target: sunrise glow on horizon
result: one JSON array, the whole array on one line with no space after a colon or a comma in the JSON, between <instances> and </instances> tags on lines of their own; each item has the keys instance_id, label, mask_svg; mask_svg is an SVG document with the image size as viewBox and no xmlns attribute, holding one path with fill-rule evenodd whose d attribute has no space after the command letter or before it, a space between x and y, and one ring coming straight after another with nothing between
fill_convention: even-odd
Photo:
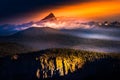
<instances>
[{"instance_id":1,"label":"sunrise glow on horizon","mask_svg":"<svg viewBox=\"0 0 120 80\"><path fill-rule=\"evenodd\" d=\"M98 20L102 21L104 20L108 20L112 21L117 20L119 19L120 9L120 5L119 7L120 1L118 0L105 0L103 1L95 1L80 3L78 3L71 5L58 6L58 7L50 9L48 9L42 12L39 12L39 9L36 13L35 12L36 16L32 16L31 19L32 20L37 21L43 18L45 17L43 16L45 16L51 12L53 12L54 13L56 17L69 17L69 18L71 17L82 20L86 21L93 20Z\"/></svg>"},{"instance_id":2,"label":"sunrise glow on horizon","mask_svg":"<svg viewBox=\"0 0 120 80\"><path fill-rule=\"evenodd\" d=\"M13 21L15 22L13 23L17 22L21 22L21 23L25 22L34 21L38 21L45 17L47 15L51 12L53 12L54 13L56 17L72 17L78 19L82 21L83 20L89 21L94 20L102 21L109 20L107 21L111 20L110 21L120 20L120 5L119 7L120 1L118 0L100 0L96 1L91 1L80 3L66 5L56 6L54 8L54 5L48 9L48 8L42 11L39 11L39 8L38 10L34 10L31 12L24 14L23 15L25 16L16 16L20 18L15 19L17 18L14 19Z\"/></svg>"},{"instance_id":3,"label":"sunrise glow on horizon","mask_svg":"<svg viewBox=\"0 0 120 80\"><path fill-rule=\"evenodd\" d=\"M117 2L113 1L115 2L111 1L102 1L100 2L91 2L80 4L76 4L68 6L65 6L60 8L56 10L53 10L54 13L58 16L63 16L74 17L85 18L89 19L92 18L96 18L94 17L98 18L114 16L120 14L120 6L119 5L120 1L115 1Z\"/></svg>"}]
</instances>

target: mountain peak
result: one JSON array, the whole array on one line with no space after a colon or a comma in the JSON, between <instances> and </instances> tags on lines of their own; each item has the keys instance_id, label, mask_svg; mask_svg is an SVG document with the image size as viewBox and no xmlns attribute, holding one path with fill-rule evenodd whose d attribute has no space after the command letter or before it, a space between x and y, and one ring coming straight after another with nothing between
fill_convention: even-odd
<instances>
[{"instance_id":1,"label":"mountain peak","mask_svg":"<svg viewBox=\"0 0 120 80\"><path fill-rule=\"evenodd\" d=\"M54 14L52 13L49 14L49 15L42 19L43 20L49 20L53 21L57 19L56 18Z\"/></svg>"}]
</instances>

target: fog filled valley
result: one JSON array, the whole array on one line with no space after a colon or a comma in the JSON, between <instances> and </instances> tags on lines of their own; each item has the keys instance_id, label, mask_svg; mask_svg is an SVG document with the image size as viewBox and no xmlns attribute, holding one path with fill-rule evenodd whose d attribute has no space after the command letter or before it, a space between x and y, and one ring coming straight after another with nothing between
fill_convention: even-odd
<instances>
[{"instance_id":1,"label":"fog filled valley","mask_svg":"<svg viewBox=\"0 0 120 80\"><path fill-rule=\"evenodd\" d=\"M29 48L30 51L35 51L44 49L53 48L68 48L84 50L100 52L112 52L119 53L120 51L120 35L119 37L120 31L118 29L112 30L112 31L108 29L98 29L100 28L94 29L83 29L79 28L75 29L56 29L48 27L32 27L18 32L12 35L8 36L1 36L0 39L0 44L5 44L7 46L6 42L7 43L11 43L8 45L12 47L12 45L17 44L25 47L20 47L22 48ZM5 46L0 46L0 49L3 49L4 47Z\"/></svg>"},{"instance_id":2,"label":"fog filled valley","mask_svg":"<svg viewBox=\"0 0 120 80\"><path fill-rule=\"evenodd\" d=\"M22 23L24 24L16 25L8 24L0 25L0 80L39 80L43 79L58 80L113 80L120 79L119 75L120 73L120 23L118 22L109 23L107 22L104 23L99 25L98 22L80 22L77 20L59 20L55 17L53 13L50 13L50 14L41 20L36 22Z\"/></svg>"}]
</instances>

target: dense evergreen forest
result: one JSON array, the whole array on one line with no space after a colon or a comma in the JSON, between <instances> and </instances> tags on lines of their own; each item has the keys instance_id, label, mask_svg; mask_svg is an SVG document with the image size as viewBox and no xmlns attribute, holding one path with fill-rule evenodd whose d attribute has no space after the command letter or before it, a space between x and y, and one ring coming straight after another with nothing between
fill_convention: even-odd
<instances>
[{"instance_id":1,"label":"dense evergreen forest","mask_svg":"<svg viewBox=\"0 0 120 80\"><path fill-rule=\"evenodd\" d=\"M120 54L114 53L101 53L95 52L85 51L70 49L65 49L58 48L54 49L48 49L35 52L20 54L13 54L5 56L0 58L0 80L37 80L41 79L62 80L104 80L102 79L110 80L114 80L118 78L120 79L119 75L120 71Z\"/></svg>"}]
</instances>

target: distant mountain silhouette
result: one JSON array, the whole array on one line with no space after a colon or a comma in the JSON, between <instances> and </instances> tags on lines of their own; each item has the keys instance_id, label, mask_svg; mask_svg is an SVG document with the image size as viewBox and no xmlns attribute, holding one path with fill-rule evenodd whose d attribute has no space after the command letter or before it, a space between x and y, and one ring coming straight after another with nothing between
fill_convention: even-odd
<instances>
[{"instance_id":1,"label":"distant mountain silhouette","mask_svg":"<svg viewBox=\"0 0 120 80\"><path fill-rule=\"evenodd\" d=\"M35 22L31 22L33 21L26 23L25 23L18 25L10 24L6 24L0 25L0 36L8 36L14 34L19 31L24 30L30 27L34 24L42 25L40 24L48 21L53 21L57 20L54 14L52 13L49 14L49 15L39 21Z\"/></svg>"},{"instance_id":2,"label":"distant mountain silhouette","mask_svg":"<svg viewBox=\"0 0 120 80\"><path fill-rule=\"evenodd\" d=\"M8 24L0 25L0 36L7 36L12 35L18 32L26 29L30 27L35 23L33 22L28 22L30 23L19 24L21 25Z\"/></svg>"},{"instance_id":3,"label":"distant mountain silhouette","mask_svg":"<svg viewBox=\"0 0 120 80\"><path fill-rule=\"evenodd\" d=\"M56 18L54 14L52 13L50 13L50 14L41 20L41 21L48 20L52 21L56 20Z\"/></svg>"},{"instance_id":4,"label":"distant mountain silhouette","mask_svg":"<svg viewBox=\"0 0 120 80\"><path fill-rule=\"evenodd\" d=\"M41 25L41 23L47 22L56 21L57 19L53 13L50 13L50 14L39 21L36 22L36 24Z\"/></svg>"},{"instance_id":5,"label":"distant mountain silhouette","mask_svg":"<svg viewBox=\"0 0 120 80\"><path fill-rule=\"evenodd\" d=\"M3 24L5 25L0 25L0 36L6 36L16 33L14 32L18 32L15 30L16 26L15 25L7 24Z\"/></svg>"}]
</instances>

